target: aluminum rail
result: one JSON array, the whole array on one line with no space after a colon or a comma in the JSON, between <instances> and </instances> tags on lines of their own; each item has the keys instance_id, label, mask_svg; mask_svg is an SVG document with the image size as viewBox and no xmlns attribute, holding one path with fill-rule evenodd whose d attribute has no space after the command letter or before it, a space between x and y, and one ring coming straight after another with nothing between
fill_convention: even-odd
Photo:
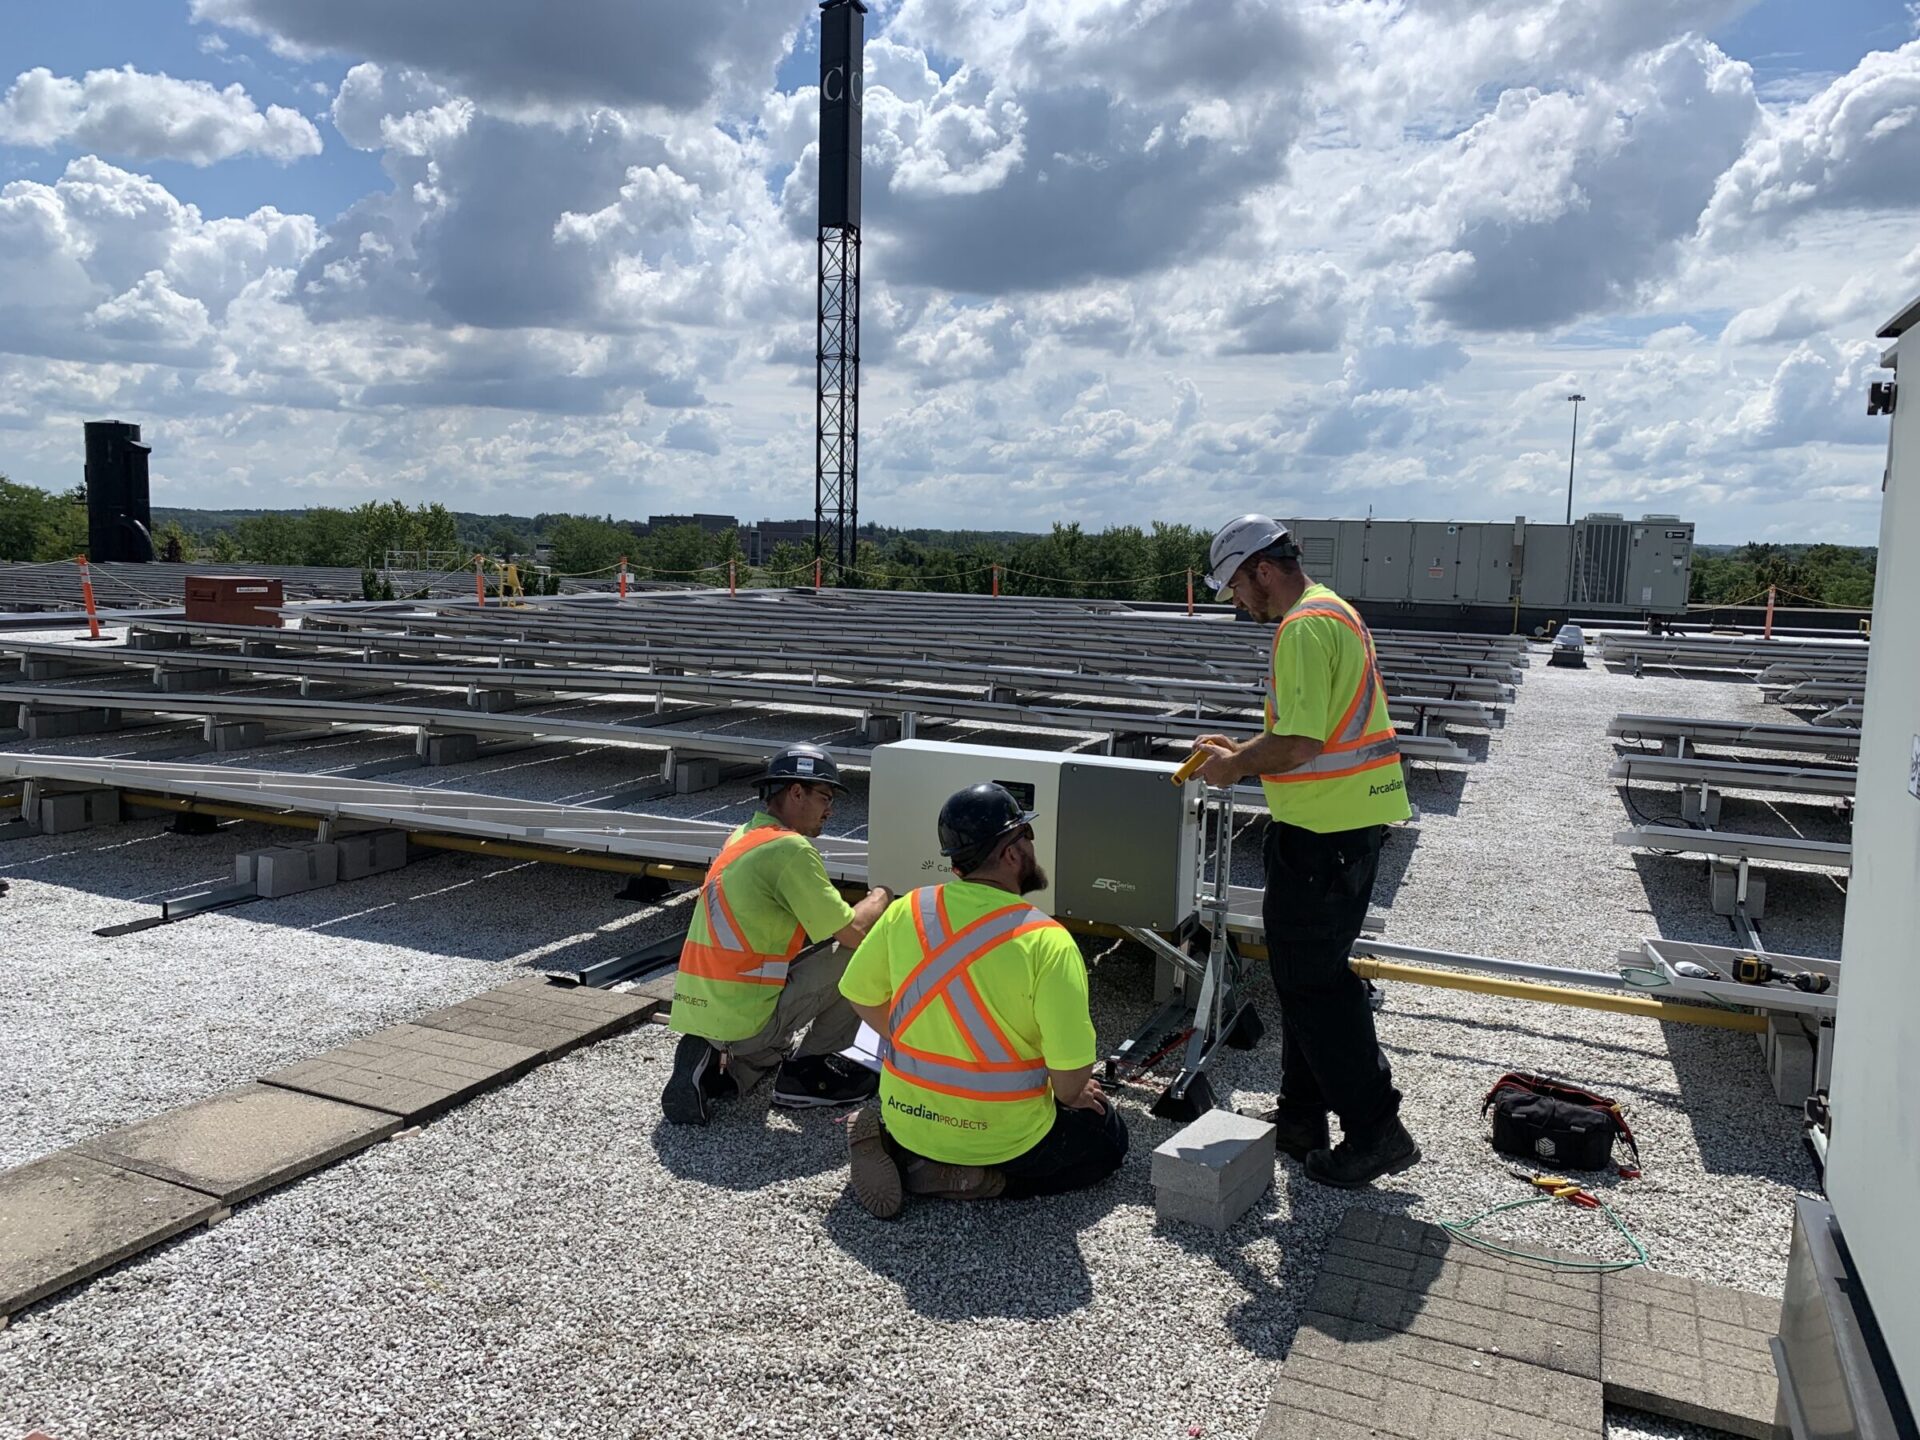
<instances>
[{"instance_id":1,"label":"aluminum rail","mask_svg":"<svg viewBox=\"0 0 1920 1440\"><path fill-rule=\"evenodd\" d=\"M369 823L419 833L501 841L557 851L575 851L706 867L717 856L735 827L728 823L660 818L631 812L542 803L448 789L412 787L364 779L131 760L96 760L0 752L0 779L118 789L134 797L144 793L248 807L266 812ZM824 834L815 841L831 879L853 887L867 884L867 841ZM1263 939L1260 890L1234 885L1228 924L1238 935Z\"/></svg>"},{"instance_id":2,"label":"aluminum rail","mask_svg":"<svg viewBox=\"0 0 1920 1440\"><path fill-rule=\"evenodd\" d=\"M443 637L316 630L269 630L243 625L164 622L131 626L134 635L180 636L228 642L266 654L289 650L317 654L345 651L369 663L382 656L481 657L586 668L608 664L759 676L800 673L859 679L880 678L1054 695L1092 695L1214 707L1227 711L1249 709L1249 686L1221 681L1148 678L919 659L879 659L822 649L771 648L752 650L672 645L642 646L573 643L513 638ZM1389 706L1399 721L1441 721L1487 729L1498 728L1495 713L1479 701L1458 700L1417 689L1418 679L1407 677L1408 691L1390 686ZM1433 689L1452 688L1442 680Z\"/></svg>"},{"instance_id":3,"label":"aluminum rail","mask_svg":"<svg viewBox=\"0 0 1920 1440\"><path fill-rule=\"evenodd\" d=\"M1123 673L1134 673L1147 657L1161 673L1206 674L1262 668L1271 630L1249 625L1166 631L1141 625L1099 626L1082 631L1048 622L1009 623L975 616L965 623L918 623L897 618L863 627L823 616L782 613L778 608L750 603L724 614L672 615L617 600L554 608L496 604L481 608L472 601L440 603L423 607L431 614L411 616L412 623L474 627L496 634L509 630L548 636L566 633L601 642L614 635L694 637L711 642L764 644L788 635L815 644L826 634L835 644L889 646L938 657L970 653L1027 655L1054 666L1065 660L1100 661ZM1437 657L1412 644L1397 653L1392 641L1383 644L1410 668L1510 684L1525 673L1508 658L1459 660ZM361 626L372 611L353 609L303 615L303 625L334 620Z\"/></svg>"},{"instance_id":4,"label":"aluminum rail","mask_svg":"<svg viewBox=\"0 0 1920 1440\"><path fill-rule=\"evenodd\" d=\"M1136 735L1187 742L1233 723L1220 717L1196 720L1180 715L1054 706L1025 706L960 697L753 680L700 679L633 672L553 668L426 666L234 655L205 651L98 650L61 642L0 641L0 650L78 665L150 669L208 669L298 680L304 688L315 680L378 684L388 688L422 687L464 689L475 700L481 691L640 695L763 707L795 706L898 717L905 717L980 720L1012 727L1097 735ZM1403 757L1453 765L1473 763L1473 756L1443 736L1401 736Z\"/></svg>"},{"instance_id":5,"label":"aluminum rail","mask_svg":"<svg viewBox=\"0 0 1920 1440\"><path fill-rule=\"evenodd\" d=\"M1731 979L1737 959L1752 953L1741 949L1660 938L1645 938L1636 952L1628 952L1622 959L1645 960L1668 979L1668 989L1690 998L1829 1019L1836 1015L1841 962L1772 953L1766 957L1777 971L1806 971L1829 975L1836 984L1825 993L1809 993L1781 984L1750 985ZM1711 980L1686 975L1674 968L1682 962L1704 967L1722 978Z\"/></svg>"},{"instance_id":6,"label":"aluminum rail","mask_svg":"<svg viewBox=\"0 0 1920 1440\"><path fill-rule=\"evenodd\" d=\"M0 752L0 779L120 789L135 806L144 794L241 808L264 815L357 821L405 830L421 839L465 839L477 846L500 840L524 853L597 854L705 868L720 851L733 827L725 823L658 819L625 812L531 802L465 792L409 787L359 779L123 760L83 760ZM1560 1003L1581 1004L1581 991L1623 992L1619 975L1412 947L1363 938L1353 949L1361 971L1382 956L1498 977L1487 985L1514 984L1515 977L1570 987ZM866 884L866 842L825 835L816 841L830 878L852 887ZM1259 891L1235 885L1230 894L1227 926L1241 941L1264 946ZM1647 998L1638 1013L1678 1022L1698 1018L1688 1007L1665 1007ZM1439 973L1381 974L1425 984L1456 984ZM1540 986L1528 986L1524 999L1559 1000Z\"/></svg>"},{"instance_id":7,"label":"aluminum rail","mask_svg":"<svg viewBox=\"0 0 1920 1440\"><path fill-rule=\"evenodd\" d=\"M1851 868L1851 844L1651 824L1643 824L1614 834L1615 844L1680 853L1699 854L1735 860L1768 860L1842 870Z\"/></svg>"},{"instance_id":8,"label":"aluminum rail","mask_svg":"<svg viewBox=\"0 0 1920 1440\"><path fill-rule=\"evenodd\" d=\"M1798 751L1850 756L1858 754L1860 731L1844 727L1788 724L1759 724L1702 718L1622 714L1609 723L1608 734L1612 737L1634 740L1672 740L1699 745L1791 752Z\"/></svg>"},{"instance_id":9,"label":"aluminum rail","mask_svg":"<svg viewBox=\"0 0 1920 1440\"><path fill-rule=\"evenodd\" d=\"M1799 793L1849 798L1855 794L1857 779L1855 770L1764 765L1651 755L1619 757L1609 771L1609 778L1631 781L1640 780L1691 787L1706 785L1711 788L1784 793Z\"/></svg>"},{"instance_id":10,"label":"aluminum rail","mask_svg":"<svg viewBox=\"0 0 1920 1440\"><path fill-rule=\"evenodd\" d=\"M336 701L242 694L200 694L114 691L63 687L0 684L0 708L19 705L23 713L38 710L91 711L197 719L209 724L206 738L212 742L211 722L222 719L342 733L361 731L413 732L423 745L427 737L462 733L541 742L620 745L669 753L689 759L710 758L743 762L764 760L786 749L792 740L685 728L650 721L584 720L558 716L411 704L400 701ZM873 746L825 745L821 747L845 768L870 769ZM1248 780L1233 788L1243 807L1265 808L1264 794L1257 780ZM1406 758L1424 759L1425 737L1406 737L1402 744L1420 752Z\"/></svg>"}]
</instances>

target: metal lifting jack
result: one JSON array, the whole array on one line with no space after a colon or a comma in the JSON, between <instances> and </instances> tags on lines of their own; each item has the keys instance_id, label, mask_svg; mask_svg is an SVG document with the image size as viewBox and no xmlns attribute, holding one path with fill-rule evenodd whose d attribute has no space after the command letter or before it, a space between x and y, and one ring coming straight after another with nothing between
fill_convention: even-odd
<instances>
[{"instance_id":1,"label":"metal lifting jack","mask_svg":"<svg viewBox=\"0 0 1920 1440\"><path fill-rule=\"evenodd\" d=\"M1245 1050L1256 1045L1265 1028L1246 996L1246 963L1228 933L1234 834L1234 797L1230 789L1208 787L1199 801L1206 840L1196 852L1198 910L1169 938L1154 930L1125 926L1125 933L1175 969L1174 993L1164 1006L1107 1058L1104 1069L1107 1082L1120 1082L1151 1070L1160 1060L1184 1044L1181 1069L1150 1109L1155 1116L1185 1122L1215 1107L1216 1102L1206 1070L1221 1043Z\"/></svg>"}]
</instances>

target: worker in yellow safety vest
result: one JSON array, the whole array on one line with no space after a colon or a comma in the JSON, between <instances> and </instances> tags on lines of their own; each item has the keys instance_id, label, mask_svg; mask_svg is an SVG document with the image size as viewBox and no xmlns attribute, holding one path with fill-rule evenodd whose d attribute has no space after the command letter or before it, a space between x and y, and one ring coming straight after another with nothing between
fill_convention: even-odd
<instances>
[{"instance_id":1,"label":"worker in yellow safety vest","mask_svg":"<svg viewBox=\"0 0 1920 1440\"><path fill-rule=\"evenodd\" d=\"M1265 837L1264 927L1281 1014L1282 1054L1279 1104L1274 1114L1278 1144L1318 1182L1354 1189L1416 1164L1421 1152L1399 1119L1400 1096L1377 1038L1366 985L1349 967L1350 948L1365 921L1387 825L1410 818L1405 778L1371 635L1354 607L1305 573L1287 528L1267 515L1247 515L1222 528L1211 542L1210 577L1223 598L1258 622L1275 623L1262 734L1242 743L1215 734L1200 741L1214 756L1198 773L1209 785L1230 786L1251 775L1260 777L1272 819ZM1332 1147L1328 1111L1341 1119L1342 1142Z\"/></svg>"},{"instance_id":2,"label":"worker in yellow safety vest","mask_svg":"<svg viewBox=\"0 0 1920 1440\"><path fill-rule=\"evenodd\" d=\"M1097 1184L1118 1169L1129 1147L1125 1123L1092 1074L1097 1044L1089 1013L1086 968L1078 946L1061 925L1022 899L1050 883L1033 850L1032 815L999 784L983 783L952 795L937 817L941 852L951 863L954 881L913 890L888 910L857 950L839 984L857 1014L883 1038L880 1103L855 1115L849 1137L851 1183L861 1205L880 1219L897 1216L907 1194L968 1199L1056 1194Z\"/></svg>"},{"instance_id":3,"label":"worker in yellow safety vest","mask_svg":"<svg viewBox=\"0 0 1920 1440\"><path fill-rule=\"evenodd\" d=\"M745 1094L776 1069L772 1103L794 1108L854 1104L876 1094L877 1074L841 1053L852 1045L860 1022L837 988L848 957L894 897L883 886L871 889L858 905L850 905L829 880L822 857L813 843L832 814L835 794L845 790L836 762L816 745L791 745L771 759L758 783L763 808L733 833L704 878L681 956L668 1026L682 1034L662 1097L663 1115L674 1124L706 1124L714 1101ZM792 1056L787 1053L803 1028L806 1035Z\"/></svg>"}]
</instances>

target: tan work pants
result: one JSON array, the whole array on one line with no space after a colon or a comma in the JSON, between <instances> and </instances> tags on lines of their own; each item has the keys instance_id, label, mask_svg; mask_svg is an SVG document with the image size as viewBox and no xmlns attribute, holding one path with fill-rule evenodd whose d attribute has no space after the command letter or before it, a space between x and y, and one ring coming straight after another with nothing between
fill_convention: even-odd
<instances>
[{"instance_id":1,"label":"tan work pants","mask_svg":"<svg viewBox=\"0 0 1920 1440\"><path fill-rule=\"evenodd\" d=\"M767 1025L755 1035L724 1045L727 1071L743 1096L749 1092L785 1059L796 1035L806 1028L795 1058L835 1053L852 1045L860 1020L839 990L839 982L852 955L844 948L834 945L794 962Z\"/></svg>"}]
</instances>

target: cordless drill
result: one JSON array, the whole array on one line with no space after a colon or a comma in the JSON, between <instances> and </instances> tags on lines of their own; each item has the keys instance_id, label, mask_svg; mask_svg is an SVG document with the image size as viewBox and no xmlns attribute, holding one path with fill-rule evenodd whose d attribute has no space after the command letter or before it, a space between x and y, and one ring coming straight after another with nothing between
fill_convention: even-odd
<instances>
[{"instance_id":1,"label":"cordless drill","mask_svg":"<svg viewBox=\"0 0 1920 1440\"><path fill-rule=\"evenodd\" d=\"M1807 993L1824 993L1832 987L1832 978L1825 973L1810 971L1789 971L1777 969L1767 960L1757 955L1741 954L1736 957L1732 965L1733 978L1742 983L1759 985L1781 982Z\"/></svg>"}]
</instances>

